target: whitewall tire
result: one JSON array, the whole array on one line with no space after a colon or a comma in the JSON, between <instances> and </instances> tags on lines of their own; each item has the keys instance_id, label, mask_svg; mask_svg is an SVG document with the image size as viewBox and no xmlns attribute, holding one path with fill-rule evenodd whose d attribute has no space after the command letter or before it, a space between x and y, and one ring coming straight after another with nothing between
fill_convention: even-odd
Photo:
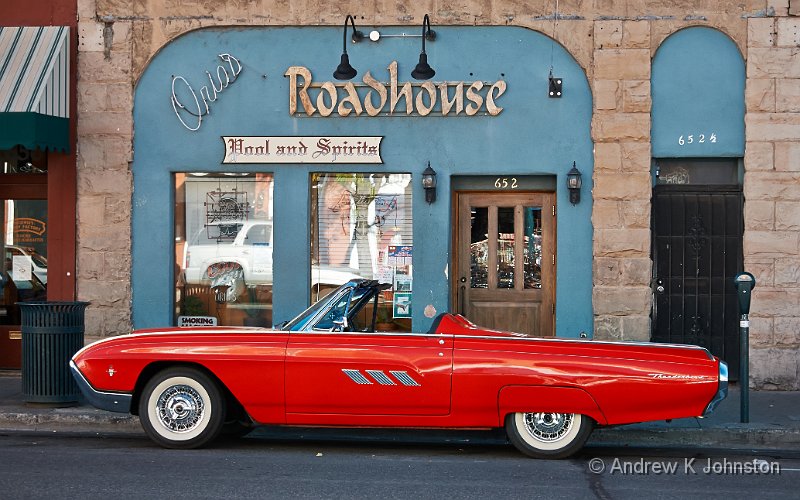
<instances>
[{"instance_id":1,"label":"whitewall tire","mask_svg":"<svg viewBox=\"0 0 800 500\"><path fill-rule=\"evenodd\" d=\"M222 428L225 416L225 401L217 384L201 371L191 368L171 368L159 372L145 386L139 402L139 414L142 425L148 436L159 445L169 448L195 448L203 446L218 436Z\"/></svg>"},{"instance_id":2,"label":"whitewall tire","mask_svg":"<svg viewBox=\"0 0 800 500\"><path fill-rule=\"evenodd\" d=\"M533 458L549 458L554 459L568 457L582 448L592 431L594 422L591 418L580 414L568 413L538 412L524 413L520 412L507 415L505 422L506 431L510 441L519 451Z\"/></svg>"}]
</instances>

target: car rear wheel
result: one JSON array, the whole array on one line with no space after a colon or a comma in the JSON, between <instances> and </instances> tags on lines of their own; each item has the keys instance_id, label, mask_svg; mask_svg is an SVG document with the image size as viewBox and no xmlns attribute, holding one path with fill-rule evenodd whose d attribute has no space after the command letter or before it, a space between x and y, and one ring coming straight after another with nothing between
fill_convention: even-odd
<instances>
[{"instance_id":1,"label":"car rear wheel","mask_svg":"<svg viewBox=\"0 0 800 500\"><path fill-rule=\"evenodd\" d=\"M160 372L147 383L140 398L139 415L144 430L153 441L166 448L198 448L208 443L219 435L225 418L225 401L217 384L201 371L191 368L170 368Z\"/></svg>"},{"instance_id":2,"label":"car rear wheel","mask_svg":"<svg viewBox=\"0 0 800 500\"><path fill-rule=\"evenodd\" d=\"M593 428L593 422L591 418L580 414L569 413L536 412L526 413L519 412L507 415L505 422L506 431L510 441L519 451L533 458L547 458L554 459L568 457L581 449L591 433Z\"/></svg>"}]
</instances>

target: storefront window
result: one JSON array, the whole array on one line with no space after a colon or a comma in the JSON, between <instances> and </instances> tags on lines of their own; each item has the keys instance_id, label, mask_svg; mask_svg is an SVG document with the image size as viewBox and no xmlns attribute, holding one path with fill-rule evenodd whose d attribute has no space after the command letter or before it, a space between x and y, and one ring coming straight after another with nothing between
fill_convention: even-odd
<instances>
[{"instance_id":1,"label":"storefront window","mask_svg":"<svg viewBox=\"0 0 800 500\"><path fill-rule=\"evenodd\" d=\"M413 291L412 264L413 245L412 236L412 187L410 174L384 174L320 173L311 175L311 301L315 302L341 284L353 278L375 279L383 283L392 283L392 288L383 292L378 305L378 330L411 330L411 299Z\"/></svg>"},{"instance_id":2,"label":"storefront window","mask_svg":"<svg viewBox=\"0 0 800 500\"><path fill-rule=\"evenodd\" d=\"M272 208L273 178L271 174L187 174L175 174L176 303L175 314L178 326L225 325L230 326L272 326L272 274L273 212Z\"/></svg>"}]
</instances>

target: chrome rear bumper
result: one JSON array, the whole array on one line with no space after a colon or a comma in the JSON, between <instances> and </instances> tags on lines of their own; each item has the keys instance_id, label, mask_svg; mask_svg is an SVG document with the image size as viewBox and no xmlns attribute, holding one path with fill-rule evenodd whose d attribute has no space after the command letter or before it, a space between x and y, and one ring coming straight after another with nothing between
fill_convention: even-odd
<instances>
[{"instance_id":1,"label":"chrome rear bumper","mask_svg":"<svg viewBox=\"0 0 800 500\"><path fill-rule=\"evenodd\" d=\"M69 366L78 386L88 403L100 409L115 412L126 413L130 413L132 398L132 394L120 393L102 392L94 389L89 383L72 360L70 360Z\"/></svg>"},{"instance_id":2,"label":"chrome rear bumper","mask_svg":"<svg viewBox=\"0 0 800 500\"><path fill-rule=\"evenodd\" d=\"M728 366L724 361L720 360L719 363L719 375L718 390L714 397L707 406L703 412L703 416L707 416L713 412L722 400L723 400L727 397L728 389Z\"/></svg>"}]
</instances>

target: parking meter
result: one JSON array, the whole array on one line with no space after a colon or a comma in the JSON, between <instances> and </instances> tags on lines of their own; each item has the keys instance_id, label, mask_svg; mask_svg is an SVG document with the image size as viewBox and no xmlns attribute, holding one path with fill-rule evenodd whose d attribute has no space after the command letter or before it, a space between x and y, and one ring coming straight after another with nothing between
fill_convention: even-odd
<instances>
[{"instance_id":1,"label":"parking meter","mask_svg":"<svg viewBox=\"0 0 800 500\"><path fill-rule=\"evenodd\" d=\"M749 315L751 291L756 286L756 281L753 275L748 272L742 272L733 279L736 286L739 305L739 310L741 315Z\"/></svg>"},{"instance_id":2,"label":"parking meter","mask_svg":"<svg viewBox=\"0 0 800 500\"><path fill-rule=\"evenodd\" d=\"M734 283L737 289L740 317L740 381L741 385L740 398L740 407L741 423L749 423L749 316L751 297L751 293L757 282L751 273L743 272L734 277Z\"/></svg>"}]
</instances>

